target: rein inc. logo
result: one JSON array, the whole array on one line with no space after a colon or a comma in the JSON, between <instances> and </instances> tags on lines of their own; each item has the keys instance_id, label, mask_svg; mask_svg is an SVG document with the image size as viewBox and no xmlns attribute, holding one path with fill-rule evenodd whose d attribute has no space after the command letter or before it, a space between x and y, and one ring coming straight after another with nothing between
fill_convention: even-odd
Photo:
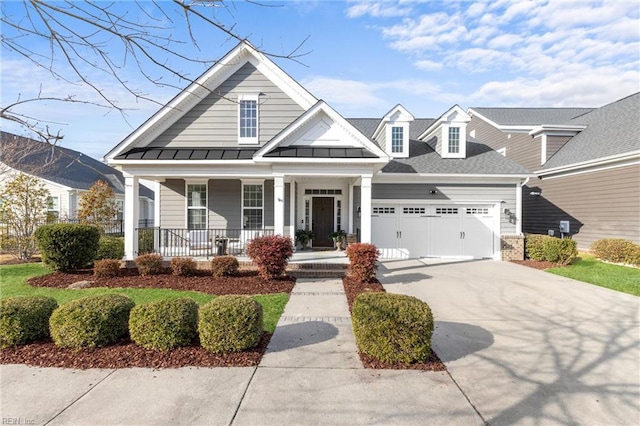
<instances>
[{"instance_id":1,"label":"rein inc. logo","mask_svg":"<svg viewBox=\"0 0 640 426\"><path fill-rule=\"evenodd\" d=\"M17 417L2 417L0 420L0 424L5 425L32 425L36 424L34 419Z\"/></svg>"}]
</instances>

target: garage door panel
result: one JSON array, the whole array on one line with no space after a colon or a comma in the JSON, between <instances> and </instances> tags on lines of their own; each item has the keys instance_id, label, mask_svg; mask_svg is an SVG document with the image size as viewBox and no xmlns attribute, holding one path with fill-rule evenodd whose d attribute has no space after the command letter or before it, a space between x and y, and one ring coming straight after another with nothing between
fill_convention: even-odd
<instances>
[{"instance_id":1,"label":"garage door panel","mask_svg":"<svg viewBox=\"0 0 640 426\"><path fill-rule=\"evenodd\" d=\"M396 207L373 207L374 214L372 216L372 243L377 247L380 252L380 257L384 259L396 259L409 258L398 249L397 244L398 236Z\"/></svg>"},{"instance_id":2,"label":"garage door panel","mask_svg":"<svg viewBox=\"0 0 640 426\"><path fill-rule=\"evenodd\" d=\"M434 257L459 257L462 253L462 225L459 207L451 206L435 206L434 211L435 215L431 219L431 232L430 237L431 246L430 255Z\"/></svg>"},{"instance_id":3,"label":"garage door panel","mask_svg":"<svg viewBox=\"0 0 640 426\"><path fill-rule=\"evenodd\" d=\"M488 213L491 211L488 207L470 207L465 209L464 222L464 255L476 258L483 258L492 257L493 253L493 216Z\"/></svg>"},{"instance_id":4,"label":"garage door panel","mask_svg":"<svg viewBox=\"0 0 640 426\"><path fill-rule=\"evenodd\" d=\"M400 219L399 229L400 231L399 247L401 254L410 258L426 257L428 254L428 218L423 215L409 216L403 213Z\"/></svg>"}]
</instances>

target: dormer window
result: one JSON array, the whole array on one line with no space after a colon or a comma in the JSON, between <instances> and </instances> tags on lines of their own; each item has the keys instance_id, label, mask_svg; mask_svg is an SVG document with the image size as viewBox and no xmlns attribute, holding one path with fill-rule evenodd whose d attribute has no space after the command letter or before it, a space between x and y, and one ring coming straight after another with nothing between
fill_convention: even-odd
<instances>
[{"instance_id":1,"label":"dormer window","mask_svg":"<svg viewBox=\"0 0 640 426\"><path fill-rule=\"evenodd\" d=\"M449 127L448 134L448 154L460 154L460 127Z\"/></svg>"},{"instance_id":2,"label":"dormer window","mask_svg":"<svg viewBox=\"0 0 640 426\"><path fill-rule=\"evenodd\" d=\"M391 132L391 146L393 154L400 153L404 152L404 146L403 127L393 126Z\"/></svg>"},{"instance_id":3,"label":"dormer window","mask_svg":"<svg viewBox=\"0 0 640 426\"><path fill-rule=\"evenodd\" d=\"M238 98L239 118L238 131L240 144L258 144L258 94L253 95L241 94Z\"/></svg>"}]
</instances>

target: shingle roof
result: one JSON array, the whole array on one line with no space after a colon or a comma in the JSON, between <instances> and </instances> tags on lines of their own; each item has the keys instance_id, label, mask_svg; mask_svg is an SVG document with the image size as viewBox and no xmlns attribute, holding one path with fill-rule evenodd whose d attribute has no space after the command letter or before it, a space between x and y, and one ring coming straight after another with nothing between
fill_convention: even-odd
<instances>
[{"instance_id":1,"label":"shingle roof","mask_svg":"<svg viewBox=\"0 0 640 426\"><path fill-rule=\"evenodd\" d=\"M584 130L572 138L544 165L543 170L559 167L640 150L640 92L639 92L575 118L566 124L588 126Z\"/></svg>"},{"instance_id":2,"label":"shingle roof","mask_svg":"<svg viewBox=\"0 0 640 426\"><path fill-rule=\"evenodd\" d=\"M467 159L454 159L442 158L429 143L410 139L410 158L395 158L382 169L382 173L423 173L446 174L503 174L526 175L531 174L528 170L472 138L467 137Z\"/></svg>"},{"instance_id":3,"label":"shingle roof","mask_svg":"<svg viewBox=\"0 0 640 426\"><path fill-rule=\"evenodd\" d=\"M347 118L348 121L362 133L367 137L371 139L381 120L377 118ZM427 129L435 120L431 118L417 118L410 124L409 137L415 139Z\"/></svg>"},{"instance_id":4,"label":"shingle roof","mask_svg":"<svg viewBox=\"0 0 640 426\"><path fill-rule=\"evenodd\" d=\"M31 139L4 132L0 132L0 139L1 146L0 153L0 161L15 169L71 188L85 190L89 189L96 181L101 180L107 182L117 194L124 194L124 178L121 172L80 152L54 145L50 145ZM155 193L141 184L139 190L140 195L153 199ZM21 155L15 155L18 151Z\"/></svg>"},{"instance_id":5,"label":"shingle roof","mask_svg":"<svg viewBox=\"0 0 640 426\"><path fill-rule=\"evenodd\" d=\"M548 125L559 124L566 124L573 119L589 112L594 108L502 108L480 107L472 107L471 109L482 115L484 117L499 125L508 126L522 125L523 126L534 126L546 124Z\"/></svg>"}]
</instances>

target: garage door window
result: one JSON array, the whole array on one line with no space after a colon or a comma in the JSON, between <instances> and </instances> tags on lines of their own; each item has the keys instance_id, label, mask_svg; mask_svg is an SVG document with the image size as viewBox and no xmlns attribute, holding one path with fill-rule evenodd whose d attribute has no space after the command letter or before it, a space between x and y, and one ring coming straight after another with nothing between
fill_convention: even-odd
<instances>
[{"instance_id":1,"label":"garage door window","mask_svg":"<svg viewBox=\"0 0 640 426\"><path fill-rule=\"evenodd\" d=\"M443 215L453 214L457 215L458 213L458 208L436 208L436 214Z\"/></svg>"},{"instance_id":2,"label":"garage door window","mask_svg":"<svg viewBox=\"0 0 640 426\"><path fill-rule=\"evenodd\" d=\"M395 208L393 207L374 207L373 210L373 214L395 214Z\"/></svg>"},{"instance_id":3,"label":"garage door window","mask_svg":"<svg viewBox=\"0 0 640 426\"><path fill-rule=\"evenodd\" d=\"M485 215L489 214L489 209L487 208L466 208L466 214L471 215Z\"/></svg>"},{"instance_id":4,"label":"garage door window","mask_svg":"<svg viewBox=\"0 0 640 426\"><path fill-rule=\"evenodd\" d=\"M403 214L410 214L408 215L417 214L425 214L426 210L425 207L404 207L403 210Z\"/></svg>"}]
</instances>

